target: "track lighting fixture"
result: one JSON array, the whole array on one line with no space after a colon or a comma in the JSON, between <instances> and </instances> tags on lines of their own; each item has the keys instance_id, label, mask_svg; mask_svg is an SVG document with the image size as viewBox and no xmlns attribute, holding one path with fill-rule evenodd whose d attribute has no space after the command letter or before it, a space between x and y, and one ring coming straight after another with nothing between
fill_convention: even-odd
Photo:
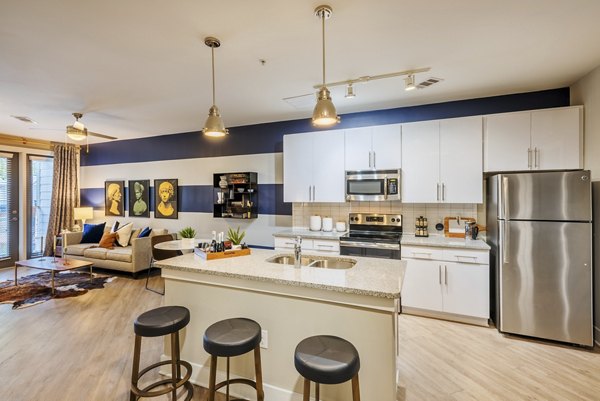
<instances>
[{"instance_id":1,"label":"track lighting fixture","mask_svg":"<svg viewBox=\"0 0 600 401\"><path fill-rule=\"evenodd\" d=\"M345 99L346 98L353 98L356 96L353 90L353 88L352 83L349 83L346 89Z\"/></svg>"},{"instance_id":2,"label":"track lighting fixture","mask_svg":"<svg viewBox=\"0 0 600 401\"><path fill-rule=\"evenodd\" d=\"M325 5L321 5L316 8L315 11L316 16L322 20L322 78L323 76L322 84L317 94L317 102L313 111L312 120L313 125L321 127L330 126L340 121L330 95L330 91L326 88L325 69L325 20L331 17L332 13L332 7Z\"/></svg>"},{"instance_id":3,"label":"track lighting fixture","mask_svg":"<svg viewBox=\"0 0 600 401\"><path fill-rule=\"evenodd\" d=\"M415 79L414 74L409 74L405 79L405 89L406 91L410 91L416 89L415 83Z\"/></svg>"},{"instance_id":4,"label":"track lighting fixture","mask_svg":"<svg viewBox=\"0 0 600 401\"><path fill-rule=\"evenodd\" d=\"M212 68L212 97L213 103L209 110L209 114L203 129L203 134L212 137L222 137L228 134L228 129L225 128L224 123L219 112L218 108L215 103L215 76L214 53L214 49L220 47L220 41L213 37L205 37L205 45L211 48Z\"/></svg>"}]
</instances>

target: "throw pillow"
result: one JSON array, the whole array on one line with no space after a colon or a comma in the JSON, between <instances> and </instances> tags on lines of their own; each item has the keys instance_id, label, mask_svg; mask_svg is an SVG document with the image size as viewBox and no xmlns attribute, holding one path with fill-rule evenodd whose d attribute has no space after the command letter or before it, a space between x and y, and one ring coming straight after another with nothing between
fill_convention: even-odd
<instances>
[{"instance_id":1,"label":"throw pillow","mask_svg":"<svg viewBox=\"0 0 600 401\"><path fill-rule=\"evenodd\" d=\"M117 231L119 227L119 223L120 225L119 221L115 221L112 226L110 232L112 233L117 232Z\"/></svg>"},{"instance_id":2,"label":"throw pillow","mask_svg":"<svg viewBox=\"0 0 600 401\"><path fill-rule=\"evenodd\" d=\"M85 224L84 227L81 243L97 243L101 240L104 230L106 223L104 223L93 225L95 224Z\"/></svg>"},{"instance_id":3,"label":"throw pillow","mask_svg":"<svg viewBox=\"0 0 600 401\"><path fill-rule=\"evenodd\" d=\"M117 242L120 246L124 247L128 246L131 235L132 229L132 223L128 223L116 230L117 238Z\"/></svg>"},{"instance_id":4,"label":"throw pillow","mask_svg":"<svg viewBox=\"0 0 600 401\"><path fill-rule=\"evenodd\" d=\"M114 248L114 245L117 238L117 233L104 233L100 241L98 246L103 248L112 249Z\"/></svg>"},{"instance_id":5,"label":"throw pillow","mask_svg":"<svg viewBox=\"0 0 600 401\"><path fill-rule=\"evenodd\" d=\"M138 236L138 238L141 238L150 236L152 229L148 227L147 227L143 229Z\"/></svg>"}]
</instances>

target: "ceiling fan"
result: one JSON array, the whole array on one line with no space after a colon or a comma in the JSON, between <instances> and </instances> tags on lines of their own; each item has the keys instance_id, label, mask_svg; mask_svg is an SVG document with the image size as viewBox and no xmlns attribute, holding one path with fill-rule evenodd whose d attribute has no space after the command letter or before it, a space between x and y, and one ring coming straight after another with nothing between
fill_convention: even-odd
<instances>
[{"instance_id":1,"label":"ceiling fan","mask_svg":"<svg viewBox=\"0 0 600 401\"><path fill-rule=\"evenodd\" d=\"M72 113L76 120L72 125L66 125L66 132L67 136L73 140L77 141L81 141L85 139L89 136L93 136L105 139L114 140L118 138L98 133L93 132L88 130L83 123L78 120L83 117L83 113L79 113L75 112L77 113Z\"/></svg>"}]
</instances>

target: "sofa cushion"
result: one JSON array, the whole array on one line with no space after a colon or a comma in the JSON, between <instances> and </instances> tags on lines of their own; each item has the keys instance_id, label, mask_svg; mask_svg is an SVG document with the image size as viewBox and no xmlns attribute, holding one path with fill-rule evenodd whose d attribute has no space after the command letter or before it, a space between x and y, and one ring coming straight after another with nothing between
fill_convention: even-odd
<instances>
[{"instance_id":1,"label":"sofa cushion","mask_svg":"<svg viewBox=\"0 0 600 401\"><path fill-rule=\"evenodd\" d=\"M94 225L92 224L85 224L84 227L81 243L92 243L96 244L99 243L102 237L106 223L104 223Z\"/></svg>"},{"instance_id":2,"label":"sofa cushion","mask_svg":"<svg viewBox=\"0 0 600 401\"><path fill-rule=\"evenodd\" d=\"M115 242L117 239L117 233L112 232L110 233L104 233L100 242L98 246L102 248L112 249L114 246Z\"/></svg>"},{"instance_id":3,"label":"sofa cushion","mask_svg":"<svg viewBox=\"0 0 600 401\"><path fill-rule=\"evenodd\" d=\"M120 224L119 221L115 221L112 226L110 230L111 233L113 233L117 231L119 227Z\"/></svg>"},{"instance_id":4,"label":"sofa cushion","mask_svg":"<svg viewBox=\"0 0 600 401\"><path fill-rule=\"evenodd\" d=\"M108 250L106 248L94 247L93 248L89 248L84 251L83 256L87 258L92 258L105 260L106 258L106 254Z\"/></svg>"},{"instance_id":5,"label":"sofa cushion","mask_svg":"<svg viewBox=\"0 0 600 401\"><path fill-rule=\"evenodd\" d=\"M150 236L161 235L167 234L168 232L168 230L163 228L153 228L155 229L151 229L151 233Z\"/></svg>"},{"instance_id":6,"label":"sofa cushion","mask_svg":"<svg viewBox=\"0 0 600 401\"><path fill-rule=\"evenodd\" d=\"M68 244L67 251L66 253L69 255L74 255L83 256L85 250L93 246L97 245L98 244L90 243L83 243L79 244L73 244L75 245Z\"/></svg>"},{"instance_id":7,"label":"sofa cushion","mask_svg":"<svg viewBox=\"0 0 600 401\"><path fill-rule=\"evenodd\" d=\"M124 247L128 246L131 235L132 229L132 223L127 223L119 228L116 232L117 236L117 242L119 246Z\"/></svg>"},{"instance_id":8,"label":"sofa cushion","mask_svg":"<svg viewBox=\"0 0 600 401\"><path fill-rule=\"evenodd\" d=\"M148 227L144 227L146 228L142 229L138 236L138 238L142 238L150 236L152 229Z\"/></svg>"},{"instance_id":9,"label":"sofa cushion","mask_svg":"<svg viewBox=\"0 0 600 401\"><path fill-rule=\"evenodd\" d=\"M132 246L127 246L129 247L116 248L106 251L106 260L112 260L124 262L131 263L132 259Z\"/></svg>"},{"instance_id":10,"label":"sofa cushion","mask_svg":"<svg viewBox=\"0 0 600 401\"><path fill-rule=\"evenodd\" d=\"M138 237L142 230L143 229L139 228L133 230L131 235L129 244L131 245L133 239L138 238Z\"/></svg>"}]
</instances>

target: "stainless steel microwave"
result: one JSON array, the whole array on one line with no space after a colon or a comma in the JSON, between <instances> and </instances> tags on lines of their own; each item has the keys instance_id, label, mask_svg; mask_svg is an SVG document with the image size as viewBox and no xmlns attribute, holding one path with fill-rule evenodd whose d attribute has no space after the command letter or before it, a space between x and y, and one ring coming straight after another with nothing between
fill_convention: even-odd
<instances>
[{"instance_id":1,"label":"stainless steel microwave","mask_svg":"<svg viewBox=\"0 0 600 401\"><path fill-rule=\"evenodd\" d=\"M400 184L401 180L401 172L398 168L397 170L374 170L346 171L346 201L378 201L401 200Z\"/></svg>"}]
</instances>

